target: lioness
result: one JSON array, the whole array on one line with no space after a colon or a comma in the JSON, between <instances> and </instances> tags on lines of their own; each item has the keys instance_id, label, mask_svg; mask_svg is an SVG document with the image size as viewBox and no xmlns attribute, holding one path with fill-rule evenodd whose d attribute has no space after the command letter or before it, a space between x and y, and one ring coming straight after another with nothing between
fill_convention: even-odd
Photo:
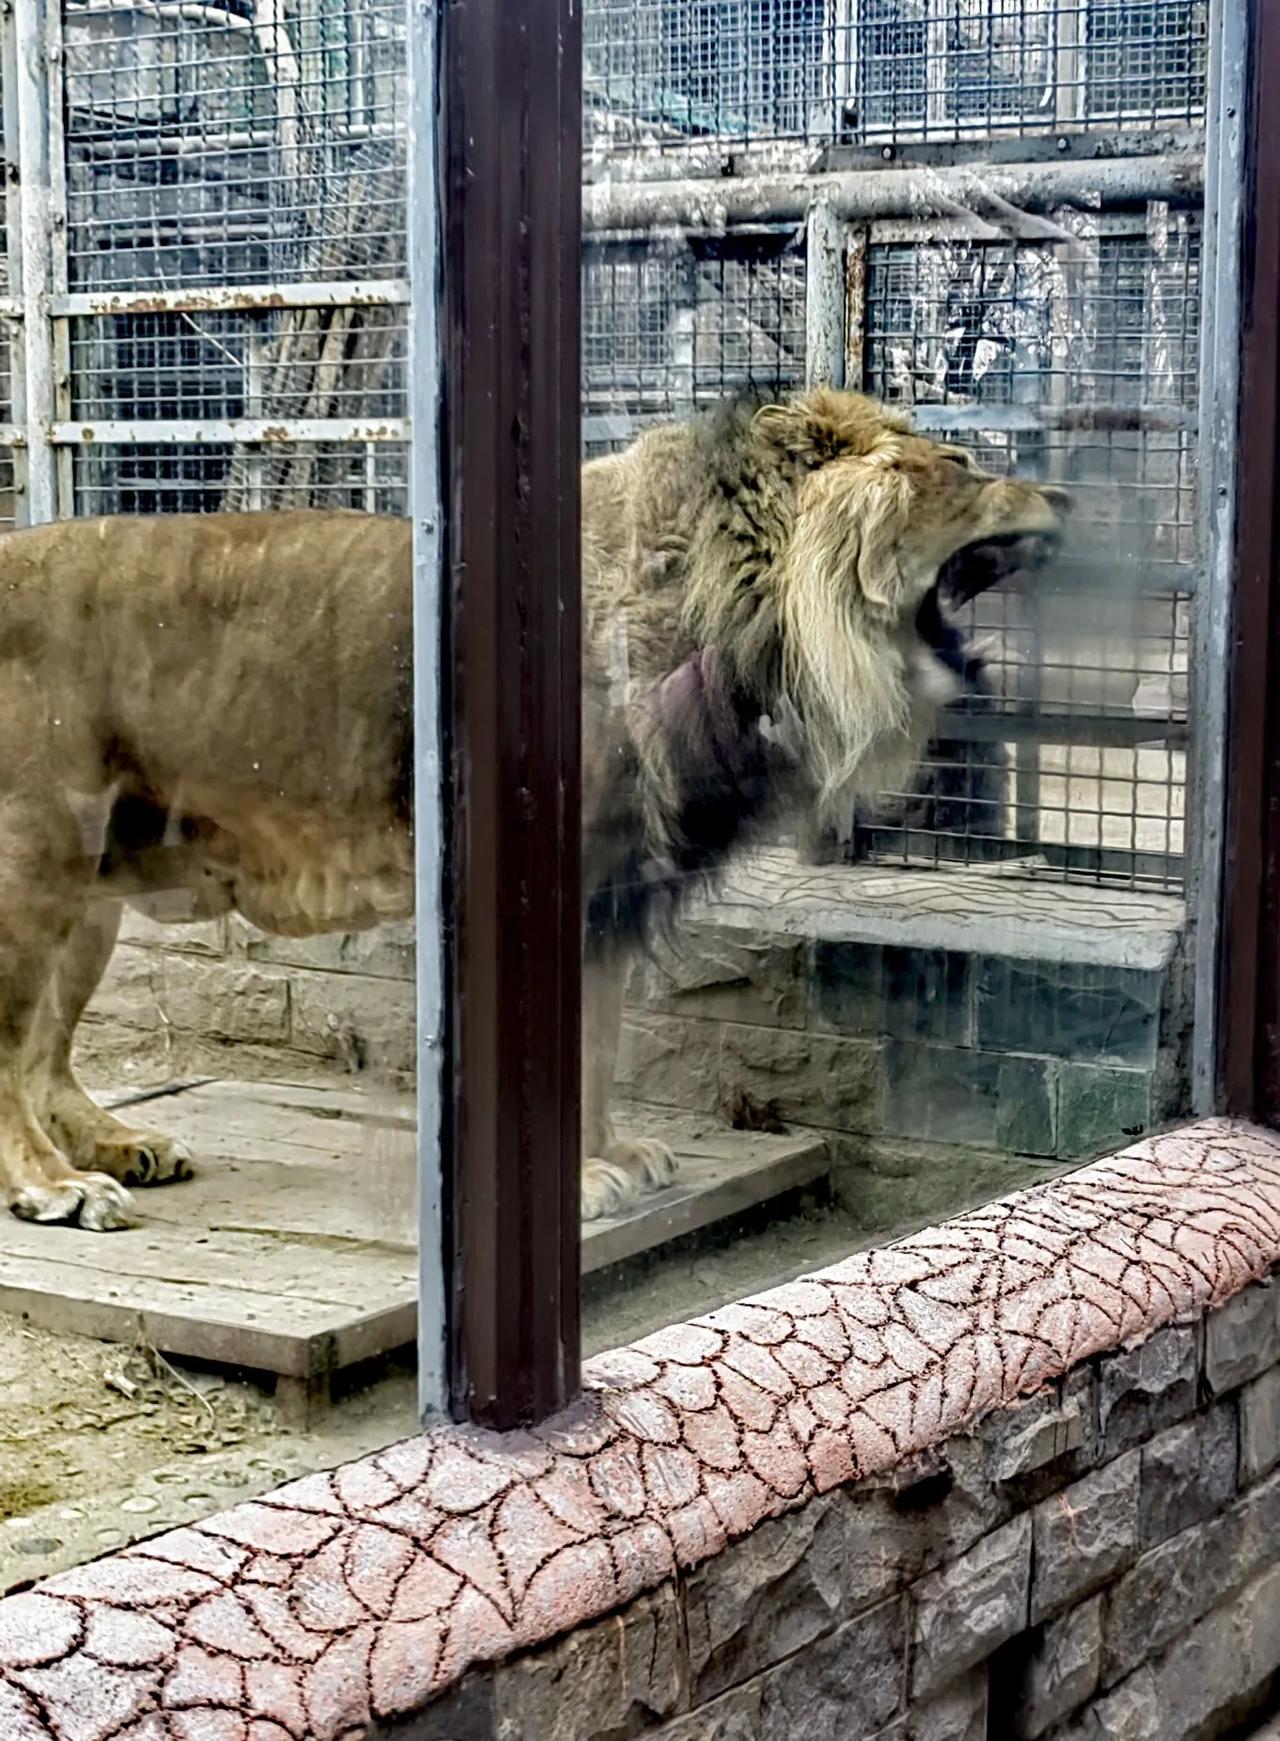
<instances>
[{"instance_id":1,"label":"lioness","mask_svg":"<svg viewBox=\"0 0 1280 1741\"><path fill-rule=\"evenodd\" d=\"M75 1028L110 958L123 899L184 922L236 910L261 929L292 935L361 928L410 914L412 885L410 525L399 518L307 512L71 521L13 534L0 541L0 1193L18 1216L103 1230L129 1223L126 1184L181 1178L190 1159L179 1143L128 1127L97 1108L77 1084L70 1061ZM949 675L918 626L938 587L961 568L971 588L1040 557L1059 529L1063 493L982 473L965 452L912 434L907 419L857 395L818 390L759 408L739 405L644 437L625 453L587 465L584 474L584 1215L606 1215L673 1172L665 1148L616 1138L607 1118L628 958L754 825L795 803L842 802L901 778L924 742Z\"/></svg>"}]
</instances>

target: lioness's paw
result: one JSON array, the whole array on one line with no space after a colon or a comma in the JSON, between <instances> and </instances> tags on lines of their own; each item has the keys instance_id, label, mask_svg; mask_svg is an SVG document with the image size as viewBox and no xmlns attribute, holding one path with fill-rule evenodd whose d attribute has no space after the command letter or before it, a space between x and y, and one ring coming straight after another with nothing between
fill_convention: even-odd
<instances>
[{"instance_id":1,"label":"lioness's paw","mask_svg":"<svg viewBox=\"0 0 1280 1741\"><path fill-rule=\"evenodd\" d=\"M76 1179L30 1185L19 1189L11 1203L12 1212L21 1219L38 1222L77 1225L83 1229L97 1232L127 1228L135 1219L130 1195L117 1181L102 1174L87 1173Z\"/></svg>"},{"instance_id":2,"label":"lioness's paw","mask_svg":"<svg viewBox=\"0 0 1280 1741\"><path fill-rule=\"evenodd\" d=\"M125 1132L118 1139L98 1140L95 1145L90 1170L102 1173L126 1185L149 1186L182 1181L191 1178L194 1172L193 1158L187 1146L173 1138L150 1132Z\"/></svg>"}]
</instances>

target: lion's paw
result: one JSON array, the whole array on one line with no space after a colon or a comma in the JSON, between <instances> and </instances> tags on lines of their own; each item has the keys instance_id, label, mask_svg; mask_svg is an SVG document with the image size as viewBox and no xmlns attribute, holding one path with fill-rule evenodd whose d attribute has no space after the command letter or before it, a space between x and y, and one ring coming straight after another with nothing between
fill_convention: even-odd
<instances>
[{"instance_id":1,"label":"lion's paw","mask_svg":"<svg viewBox=\"0 0 1280 1741\"><path fill-rule=\"evenodd\" d=\"M86 1173L75 1179L34 1184L20 1188L11 1201L12 1212L20 1219L37 1222L76 1225L87 1231L101 1232L129 1227L135 1220L130 1195L117 1181L102 1174Z\"/></svg>"},{"instance_id":2,"label":"lion's paw","mask_svg":"<svg viewBox=\"0 0 1280 1741\"><path fill-rule=\"evenodd\" d=\"M603 1158L591 1158L584 1163L582 1177L582 1220L590 1221L612 1217L632 1207L643 1197L668 1188L674 1182L678 1169L675 1154L666 1144L652 1139L633 1139L612 1143Z\"/></svg>"}]
</instances>

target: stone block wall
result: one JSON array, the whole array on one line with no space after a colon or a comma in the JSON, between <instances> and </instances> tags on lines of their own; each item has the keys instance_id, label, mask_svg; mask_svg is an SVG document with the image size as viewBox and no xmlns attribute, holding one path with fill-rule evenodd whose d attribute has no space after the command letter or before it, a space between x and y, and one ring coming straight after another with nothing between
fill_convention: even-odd
<instances>
[{"instance_id":1,"label":"stone block wall","mask_svg":"<svg viewBox=\"0 0 1280 1741\"><path fill-rule=\"evenodd\" d=\"M771 851L748 861L721 897L694 910L633 976L617 1089L624 1098L725 1119L738 1109L769 1108L783 1122L824 1132L858 1202L885 1198L876 1225L892 1225L901 1196L891 1164L921 1145L958 1155L964 1176L983 1181L992 1161L1009 1156L1057 1162L1091 1156L1166 1123L1184 1111L1186 1011L1180 904L1172 899L1045 885L987 874L801 868L791 853ZM163 928L129 914L111 970L82 1030L84 1054L98 1075L153 1078L193 1071L291 1079L338 1069L404 1082L414 1069L413 928L304 940L268 939L237 920L209 927ZM905 1213L943 1213L956 1199L946 1153L929 1155L938 1199L905 1205ZM995 1175L991 1191L1022 1182Z\"/></svg>"},{"instance_id":2,"label":"stone block wall","mask_svg":"<svg viewBox=\"0 0 1280 1741\"><path fill-rule=\"evenodd\" d=\"M1048 1390L883 1477L812 1498L612 1617L505 1665L469 1676L395 1736L407 1741L604 1741L647 1735L665 1741L1164 1741L1207 1741L1229 1733L1280 1695L1280 1282L1252 1286L1223 1309L1078 1368Z\"/></svg>"}]
</instances>

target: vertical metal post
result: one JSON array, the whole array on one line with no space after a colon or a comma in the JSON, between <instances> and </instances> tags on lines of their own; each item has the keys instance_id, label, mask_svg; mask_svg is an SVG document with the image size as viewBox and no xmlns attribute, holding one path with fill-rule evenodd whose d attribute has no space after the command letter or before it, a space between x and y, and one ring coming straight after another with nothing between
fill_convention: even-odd
<instances>
[{"instance_id":1,"label":"vertical metal post","mask_svg":"<svg viewBox=\"0 0 1280 1741\"><path fill-rule=\"evenodd\" d=\"M418 1360L420 1413L424 1421L444 1415L448 1405L446 1276L443 1205L445 971L444 967L444 794L442 753L443 569L441 426L442 382L441 302L442 256L438 126L440 17L436 0L408 0L408 258L410 275L409 374L411 399L410 510L413 524L414 804L416 876L416 1083L419 1228Z\"/></svg>"},{"instance_id":2,"label":"vertical metal post","mask_svg":"<svg viewBox=\"0 0 1280 1741\"><path fill-rule=\"evenodd\" d=\"M1236 569L1237 470L1240 381L1241 256L1251 8L1234 0L1217 0L1210 17L1205 193L1201 270L1202 282L1198 531L1202 558L1193 609L1189 672L1191 736L1187 775L1187 898L1189 945L1192 951L1194 1020L1191 1067L1193 1108L1201 1116L1216 1109L1218 1090L1219 975L1223 917L1226 766L1233 593Z\"/></svg>"},{"instance_id":3,"label":"vertical metal post","mask_svg":"<svg viewBox=\"0 0 1280 1741\"><path fill-rule=\"evenodd\" d=\"M22 516L29 524L52 520L58 510L55 454L50 431L54 419L55 371L50 299L59 287L57 257L66 244L65 203L54 194L63 187L60 116L53 115L51 70L61 74L61 18L58 0L14 0L14 96L17 113L17 162L9 165L11 191L16 192L23 323L23 371L18 404L25 438L25 503Z\"/></svg>"},{"instance_id":4,"label":"vertical metal post","mask_svg":"<svg viewBox=\"0 0 1280 1741\"><path fill-rule=\"evenodd\" d=\"M840 389L845 386L847 293L846 274L847 228L824 199L811 205L806 222L806 380L809 385L829 385Z\"/></svg>"},{"instance_id":5,"label":"vertical metal post","mask_svg":"<svg viewBox=\"0 0 1280 1741\"><path fill-rule=\"evenodd\" d=\"M448 588L444 673L448 766L445 1206L450 1403L454 1414L500 1429L543 1418L575 1393L579 1376L581 904L580 829L580 530L581 0L453 0L443 15L445 460Z\"/></svg>"}]
</instances>

